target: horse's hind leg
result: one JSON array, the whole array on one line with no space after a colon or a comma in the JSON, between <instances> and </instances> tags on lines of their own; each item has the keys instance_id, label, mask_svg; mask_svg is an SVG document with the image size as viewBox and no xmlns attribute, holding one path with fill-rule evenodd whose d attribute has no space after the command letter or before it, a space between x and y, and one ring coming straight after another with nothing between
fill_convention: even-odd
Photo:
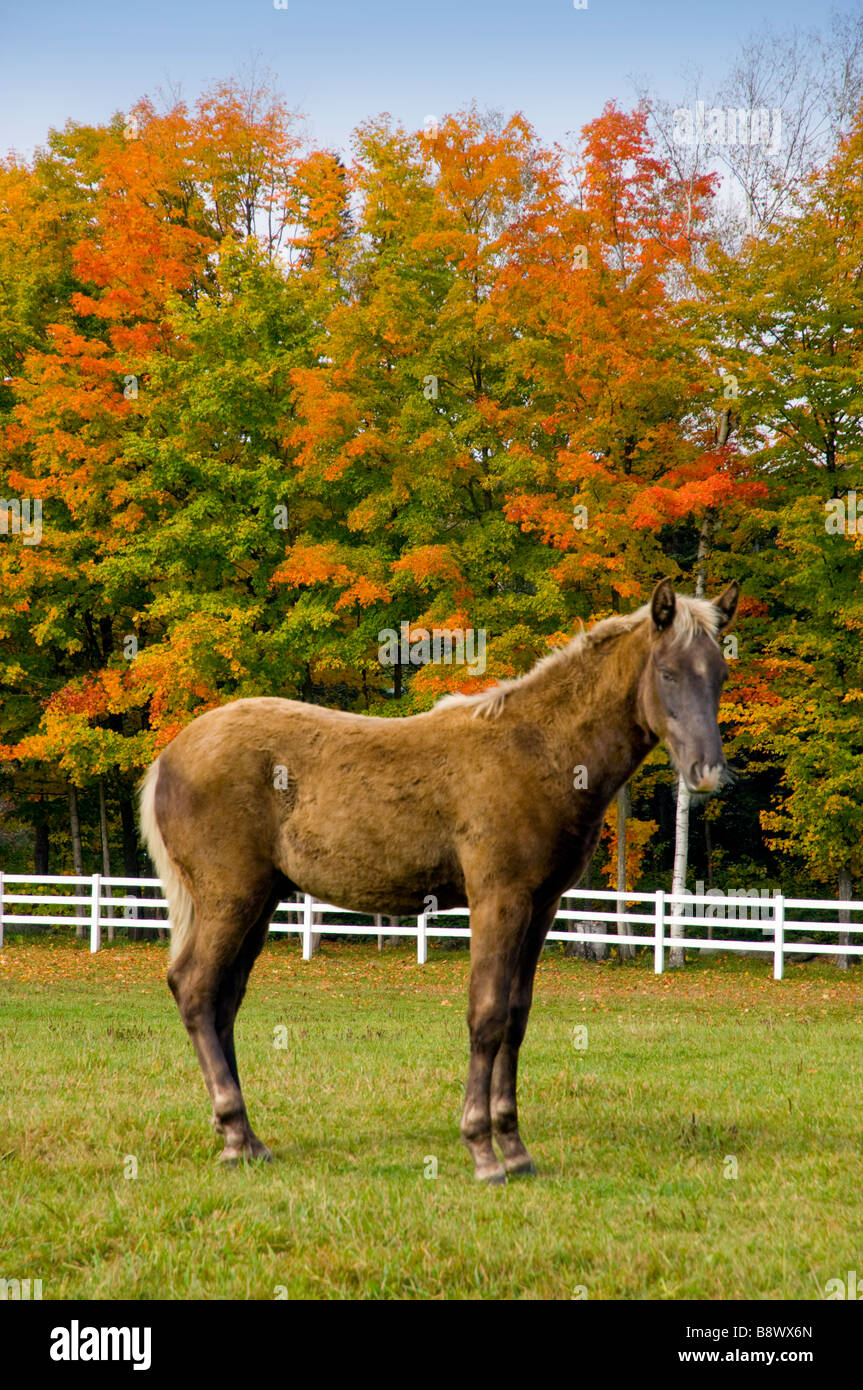
<instances>
[{"instance_id":1,"label":"horse's hind leg","mask_svg":"<svg viewBox=\"0 0 863 1390\"><path fill-rule=\"evenodd\" d=\"M219 990L215 1014L215 1024L218 1040L234 1081L240 1086L234 1039L234 1025L236 1016L243 999L251 970L265 942L272 914L285 891L283 884L275 889L258 919L246 935L231 969L225 972ZM256 1157L271 1158L270 1151L249 1129L249 1134ZM219 1133L224 1133L224 1127L214 1108L213 1123Z\"/></svg>"},{"instance_id":2,"label":"horse's hind leg","mask_svg":"<svg viewBox=\"0 0 863 1390\"><path fill-rule=\"evenodd\" d=\"M525 1034L532 998L536 967L545 938L557 912L559 899L550 908L534 915L522 945L521 954L512 979L506 1028L494 1063L491 1085L491 1116L493 1133L507 1173L529 1175L537 1172L532 1159L520 1136L517 1106L517 1074L519 1050Z\"/></svg>"},{"instance_id":3,"label":"horse's hind leg","mask_svg":"<svg viewBox=\"0 0 863 1390\"><path fill-rule=\"evenodd\" d=\"M233 1041L233 1024L252 965L263 942L269 915L264 919L264 906L259 903L250 925L248 908L212 910L197 902L193 931L176 961L170 967L168 981L197 1054L212 1102L214 1123L226 1142L221 1160L230 1163L242 1157L270 1157L268 1151L251 1129L238 1079Z\"/></svg>"}]
</instances>

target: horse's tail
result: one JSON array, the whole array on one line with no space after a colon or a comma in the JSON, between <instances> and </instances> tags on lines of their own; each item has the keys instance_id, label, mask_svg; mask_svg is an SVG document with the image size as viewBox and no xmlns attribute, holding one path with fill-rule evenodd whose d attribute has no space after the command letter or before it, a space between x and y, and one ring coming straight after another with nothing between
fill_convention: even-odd
<instances>
[{"instance_id":1,"label":"horse's tail","mask_svg":"<svg viewBox=\"0 0 863 1390\"><path fill-rule=\"evenodd\" d=\"M162 883L169 908L171 935L170 960L175 961L192 929L194 921L194 904L190 893L183 883L172 860L158 825L155 812L155 797L160 768L158 758L151 766L142 780L140 792L140 820L143 837Z\"/></svg>"}]
</instances>

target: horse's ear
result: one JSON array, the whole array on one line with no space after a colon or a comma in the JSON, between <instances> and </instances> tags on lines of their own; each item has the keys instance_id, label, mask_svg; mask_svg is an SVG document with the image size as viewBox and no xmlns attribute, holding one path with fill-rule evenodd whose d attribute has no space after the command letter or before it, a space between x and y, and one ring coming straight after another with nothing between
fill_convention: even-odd
<instances>
[{"instance_id":1,"label":"horse's ear","mask_svg":"<svg viewBox=\"0 0 863 1390\"><path fill-rule=\"evenodd\" d=\"M719 631L723 631L731 625L735 616L741 587L737 581L733 581L720 596L713 601L720 614Z\"/></svg>"},{"instance_id":2,"label":"horse's ear","mask_svg":"<svg viewBox=\"0 0 863 1390\"><path fill-rule=\"evenodd\" d=\"M674 621L676 601L671 579L667 577L658 583L653 593L651 601L651 616L654 628L658 631L666 631Z\"/></svg>"}]
</instances>

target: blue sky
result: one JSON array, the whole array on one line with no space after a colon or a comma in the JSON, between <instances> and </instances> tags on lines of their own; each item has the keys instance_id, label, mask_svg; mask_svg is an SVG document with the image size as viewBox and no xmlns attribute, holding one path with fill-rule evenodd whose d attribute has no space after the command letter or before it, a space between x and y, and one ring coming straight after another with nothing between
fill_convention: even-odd
<instances>
[{"instance_id":1,"label":"blue sky","mask_svg":"<svg viewBox=\"0 0 863 1390\"><path fill-rule=\"evenodd\" d=\"M305 112L315 142L345 149L354 124L385 109L412 127L470 103L524 112L545 140L559 139L596 115L610 97L627 106L634 103L633 75L673 101L682 93L685 69L699 65L708 81L720 79L746 34L762 26L806 29L828 23L828 5L797 0L587 0L588 9L575 10L572 0L288 0L287 10L277 10L271 0L89 0L0 0L0 153L13 147L26 155L67 119L97 123L159 88L178 84L187 99L255 61L272 72L289 105ZM863 0L833 0L835 10L859 14Z\"/></svg>"}]
</instances>

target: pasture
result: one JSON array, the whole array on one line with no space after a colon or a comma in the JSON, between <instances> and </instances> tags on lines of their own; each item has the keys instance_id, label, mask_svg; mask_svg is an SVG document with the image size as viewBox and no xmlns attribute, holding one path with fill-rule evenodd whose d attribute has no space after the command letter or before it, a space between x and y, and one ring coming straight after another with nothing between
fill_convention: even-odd
<instances>
[{"instance_id":1,"label":"pasture","mask_svg":"<svg viewBox=\"0 0 863 1390\"><path fill-rule=\"evenodd\" d=\"M458 1129L467 1057L468 953L431 946L428 965L418 968L410 944L378 951L364 942L325 940L319 957L303 963L296 939L267 942L236 1025L240 1071L254 1127L275 1154L274 1164L222 1168L199 1067L164 981L167 951L161 943L118 942L94 955L60 935L8 944L0 956L3 1026L0 1035L0 1276L42 1278L44 1299L382 1298L819 1299L827 1280L860 1268L863 1255L861 972L822 962L789 967L784 982L773 982L770 962L708 957L656 978L648 961L585 964L552 947L542 955L520 1074L520 1119L540 1175L492 1189L476 1183Z\"/></svg>"}]
</instances>

